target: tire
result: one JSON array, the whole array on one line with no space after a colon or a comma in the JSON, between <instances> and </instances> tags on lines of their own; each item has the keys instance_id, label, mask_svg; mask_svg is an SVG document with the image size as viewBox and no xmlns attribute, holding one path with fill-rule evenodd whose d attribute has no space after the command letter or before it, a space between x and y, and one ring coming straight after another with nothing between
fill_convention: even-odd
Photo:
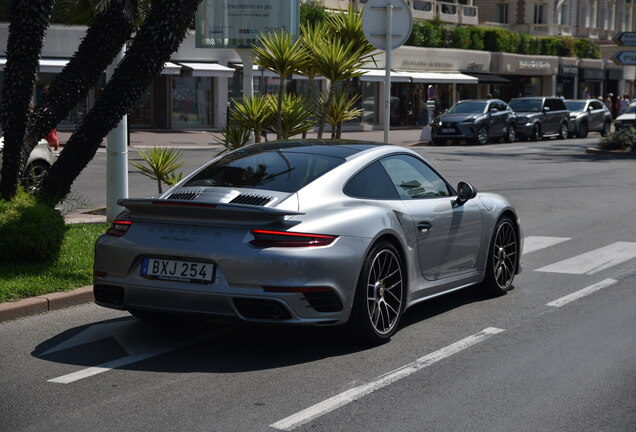
<instances>
[{"instance_id":1,"label":"tire","mask_svg":"<svg viewBox=\"0 0 636 432\"><path fill-rule=\"evenodd\" d=\"M507 143L511 143L515 141L516 139L516 132L515 128L513 124L509 124L507 128L506 134L505 134L504 138Z\"/></svg>"},{"instance_id":2,"label":"tire","mask_svg":"<svg viewBox=\"0 0 636 432\"><path fill-rule=\"evenodd\" d=\"M396 248L389 241L380 241L372 249L365 259L360 275L356 291L351 315L349 321L350 328L356 341L366 344L377 345L388 341L397 329L404 307L406 296L405 274L401 258Z\"/></svg>"},{"instance_id":3,"label":"tire","mask_svg":"<svg viewBox=\"0 0 636 432\"><path fill-rule=\"evenodd\" d=\"M559 132L558 139L566 139L568 138L569 130L567 123L562 123L560 127Z\"/></svg>"},{"instance_id":4,"label":"tire","mask_svg":"<svg viewBox=\"0 0 636 432\"><path fill-rule=\"evenodd\" d=\"M577 132L576 136L579 138L586 138L588 134L589 130L587 122L583 121L580 126Z\"/></svg>"},{"instance_id":5,"label":"tire","mask_svg":"<svg viewBox=\"0 0 636 432\"><path fill-rule=\"evenodd\" d=\"M600 132L601 136L605 137L606 136L609 134L610 130L610 126L611 126L609 121L605 121L603 125L603 127Z\"/></svg>"},{"instance_id":6,"label":"tire","mask_svg":"<svg viewBox=\"0 0 636 432\"><path fill-rule=\"evenodd\" d=\"M481 125L478 129L474 139L474 143L480 145L484 145L488 144L489 140L488 129L485 125Z\"/></svg>"},{"instance_id":7,"label":"tire","mask_svg":"<svg viewBox=\"0 0 636 432\"><path fill-rule=\"evenodd\" d=\"M50 165L44 161L38 160L34 160L31 164L27 165L23 175L22 181L22 185L28 190L33 190L38 188L47 173L50 169Z\"/></svg>"},{"instance_id":8,"label":"tire","mask_svg":"<svg viewBox=\"0 0 636 432\"><path fill-rule=\"evenodd\" d=\"M531 140L529 141L536 141L534 142L541 140L541 133L540 126L537 124L535 124L532 129L529 139Z\"/></svg>"},{"instance_id":9,"label":"tire","mask_svg":"<svg viewBox=\"0 0 636 432\"><path fill-rule=\"evenodd\" d=\"M484 293L492 295L500 295L511 289L517 268L519 249L519 244L516 229L511 219L507 216L503 216L496 224L490 244L488 252L486 272L482 285Z\"/></svg>"}]
</instances>

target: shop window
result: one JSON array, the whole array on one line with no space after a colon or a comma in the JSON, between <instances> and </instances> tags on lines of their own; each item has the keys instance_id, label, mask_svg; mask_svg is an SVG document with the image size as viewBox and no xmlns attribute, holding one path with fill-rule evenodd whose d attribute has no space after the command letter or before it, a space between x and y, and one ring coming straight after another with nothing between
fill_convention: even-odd
<instances>
[{"instance_id":1,"label":"shop window","mask_svg":"<svg viewBox=\"0 0 636 432\"><path fill-rule=\"evenodd\" d=\"M413 3L413 9L426 12L430 12L432 9L432 2L419 0L415 0Z\"/></svg>"},{"instance_id":2,"label":"shop window","mask_svg":"<svg viewBox=\"0 0 636 432\"><path fill-rule=\"evenodd\" d=\"M66 118L61 121L56 128L64 130L74 129L81 124L88 110L87 98L86 97L81 100L78 103L69 113ZM37 78L34 98L33 102L36 107L42 103L42 101L46 94L48 88L53 82L57 74L53 73L38 73Z\"/></svg>"},{"instance_id":3,"label":"shop window","mask_svg":"<svg viewBox=\"0 0 636 432\"><path fill-rule=\"evenodd\" d=\"M560 16L560 24L563 25L569 25L568 8L566 4L561 5Z\"/></svg>"},{"instance_id":4,"label":"shop window","mask_svg":"<svg viewBox=\"0 0 636 432\"><path fill-rule=\"evenodd\" d=\"M363 109L362 120L363 123L374 124L378 124L379 117L378 114L379 101L378 92L379 84L372 82L361 82L362 101L361 108Z\"/></svg>"},{"instance_id":5,"label":"shop window","mask_svg":"<svg viewBox=\"0 0 636 432\"><path fill-rule=\"evenodd\" d=\"M213 126L212 117L212 108L213 104L212 93L212 78L207 77L179 76L172 76L171 112L172 128L205 127Z\"/></svg>"},{"instance_id":6,"label":"shop window","mask_svg":"<svg viewBox=\"0 0 636 432\"><path fill-rule=\"evenodd\" d=\"M131 127L150 127L154 126L152 112L153 101L151 89L152 85L136 100L131 109L128 118Z\"/></svg>"},{"instance_id":7,"label":"shop window","mask_svg":"<svg viewBox=\"0 0 636 432\"><path fill-rule=\"evenodd\" d=\"M496 21L497 23L506 24L508 23L508 4L506 3L498 3L500 4L496 4Z\"/></svg>"}]
</instances>

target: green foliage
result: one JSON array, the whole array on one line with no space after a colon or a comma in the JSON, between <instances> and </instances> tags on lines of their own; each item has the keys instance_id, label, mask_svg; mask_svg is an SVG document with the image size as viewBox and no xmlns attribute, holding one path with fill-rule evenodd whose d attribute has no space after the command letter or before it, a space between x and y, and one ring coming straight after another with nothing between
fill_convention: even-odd
<instances>
[{"instance_id":1,"label":"green foliage","mask_svg":"<svg viewBox=\"0 0 636 432\"><path fill-rule=\"evenodd\" d=\"M35 198L22 190L19 191L11 201L0 200L0 262L17 262L21 261L40 262L55 259L59 254L65 231L64 219L58 210L36 202Z\"/></svg>"},{"instance_id":2,"label":"green foliage","mask_svg":"<svg viewBox=\"0 0 636 432\"><path fill-rule=\"evenodd\" d=\"M308 131L313 127L311 104L307 99L301 96L297 95L286 94L283 99L282 110L282 125L279 131L274 123L269 129L276 133L283 139L288 139L292 136ZM276 108L274 104L273 98L270 98L270 106L272 111Z\"/></svg>"},{"instance_id":3,"label":"green foliage","mask_svg":"<svg viewBox=\"0 0 636 432\"><path fill-rule=\"evenodd\" d=\"M406 45L439 48L449 48L479 50L536 55L544 55L587 58L600 58L600 49L598 45L589 40L570 37L537 37L500 28L455 26L446 26L434 21L414 22L411 34Z\"/></svg>"},{"instance_id":4,"label":"green foliage","mask_svg":"<svg viewBox=\"0 0 636 432\"><path fill-rule=\"evenodd\" d=\"M636 128L623 128L609 134L601 139L598 145L599 148L607 150L619 150L636 152Z\"/></svg>"},{"instance_id":5,"label":"green foliage","mask_svg":"<svg viewBox=\"0 0 636 432\"><path fill-rule=\"evenodd\" d=\"M222 133L222 139L217 139L217 142L221 143L225 148L227 150L234 150L242 147L248 144L249 142L251 131L247 128L243 126L235 124L228 124L223 128Z\"/></svg>"},{"instance_id":6,"label":"green foliage","mask_svg":"<svg viewBox=\"0 0 636 432\"><path fill-rule=\"evenodd\" d=\"M300 4L300 24L303 25L308 24L306 23L314 24L318 22L322 22L326 20L328 16L328 14L324 6L319 2L315 0L309 0Z\"/></svg>"},{"instance_id":7,"label":"green foliage","mask_svg":"<svg viewBox=\"0 0 636 432\"><path fill-rule=\"evenodd\" d=\"M26 297L30 297L58 291L65 291L92 284L94 245L97 237L105 232L108 227L108 224L73 224L67 225L59 255L53 260L36 262L31 258L17 262L11 262L0 259L0 302L13 301Z\"/></svg>"},{"instance_id":8,"label":"green foliage","mask_svg":"<svg viewBox=\"0 0 636 432\"><path fill-rule=\"evenodd\" d=\"M177 178L181 178L181 174L175 174L176 170L184 164L180 160L182 152L176 148L164 147L154 147L147 151L139 151L140 156L142 157L146 165L133 161L132 164L139 170L141 174L154 180L157 182L158 190L159 194L163 193L162 188L162 183L173 185L173 181Z\"/></svg>"},{"instance_id":9,"label":"green foliage","mask_svg":"<svg viewBox=\"0 0 636 432\"><path fill-rule=\"evenodd\" d=\"M336 91L327 106L326 111L326 122L332 127L332 138L336 138L336 131L338 125L354 119L362 114L364 110L359 108L354 108L354 107L361 97L358 95L350 96L344 92ZM327 104L328 94L324 92L319 97L321 105Z\"/></svg>"},{"instance_id":10,"label":"green foliage","mask_svg":"<svg viewBox=\"0 0 636 432\"><path fill-rule=\"evenodd\" d=\"M255 142L260 142L262 131L270 126L274 120L276 111L271 108L270 96L260 95L254 95L252 98L232 99L232 107L229 113L229 121L232 127L254 132ZM238 130L231 130L233 137L242 140Z\"/></svg>"}]
</instances>

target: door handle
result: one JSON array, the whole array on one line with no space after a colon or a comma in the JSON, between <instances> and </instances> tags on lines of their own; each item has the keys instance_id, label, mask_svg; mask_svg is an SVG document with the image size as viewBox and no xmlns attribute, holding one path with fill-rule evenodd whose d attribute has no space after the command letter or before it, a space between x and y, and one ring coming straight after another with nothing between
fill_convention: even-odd
<instances>
[{"instance_id":1,"label":"door handle","mask_svg":"<svg viewBox=\"0 0 636 432\"><path fill-rule=\"evenodd\" d=\"M431 230L432 228L432 224L428 222L419 222L417 225L418 230L422 232L427 232Z\"/></svg>"}]
</instances>

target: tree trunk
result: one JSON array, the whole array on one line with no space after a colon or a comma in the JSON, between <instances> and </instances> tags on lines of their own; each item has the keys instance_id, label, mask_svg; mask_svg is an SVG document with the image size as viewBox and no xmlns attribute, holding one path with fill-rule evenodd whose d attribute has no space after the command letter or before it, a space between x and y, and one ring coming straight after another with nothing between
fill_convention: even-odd
<instances>
[{"instance_id":1,"label":"tree trunk","mask_svg":"<svg viewBox=\"0 0 636 432\"><path fill-rule=\"evenodd\" d=\"M192 20L197 7L201 0L155 0L146 20L134 38L124 58L107 84L100 98L76 131L68 141L64 150L44 180L38 193L38 200L50 206L54 206L70 192L72 183L93 158L100 144L109 131L115 127L161 71L165 62L169 60L171 54L179 47Z\"/></svg>"},{"instance_id":2,"label":"tree trunk","mask_svg":"<svg viewBox=\"0 0 636 432\"><path fill-rule=\"evenodd\" d=\"M283 98L285 90L285 84L286 76L280 74L280 81L281 81L277 99L277 117L276 122L277 126L277 140L281 140L282 122L282 108Z\"/></svg>"},{"instance_id":3,"label":"tree trunk","mask_svg":"<svg viewBox=\"0 0 636 432\"><path fill-rule=\"evenodd\" d=\"M322 139L322 134L323 134L325 122L326 122L327 110L332 101L333 97L334 87L334 83L331 83L329 90L327 101L325 103L322 109L321 118L320 118L318 134L317 138Z\"/></svg>"},{"instance_id":4,"label":"tree trunk","mask_svg":"<svg viewBox=\"0 0 636 432\"><path fill-rule=\"evenodd\" d=\"M33 122L28 131L22 151L22 158L26 161L30 153L37 144L39 140L65 118L81 99L85 98L88 91L96 83L105 69L113 60L133 31L135 17L128 16L125 12L125 4L128 0L111 0L108 9L97 15L94 21L87 31L76 52L61 73L57 75L41 105L37 108ZM134 1L133 8L137 11L137 5Z\"/></svg>"},{"instance_id":5,"label":"tree trunk","mask_svg":"<svg viewBox=\"0 0 636 432\"><path fill-rule=\"evenodd\" d=\"M312 75L308 77L308 84L307 99L310 103L314 104L313 103L311 99L313 88L314 76ZM306 131L302 133L302 139L306 139L307 135L307 131Z\"/></svg>"},{"instance_id":6,"label":"tree trunk","mask_svg":"<svg viewBox=\"0 0 636 432\"><path fill-rule=\"evenodd\" d=\"M45 31L48 27L54 0L13 0L11 4L11 20L6 49L7 61L4 71L4 84L2 94L2 102L0 108L0 121L4 136L4 144L2 168L2 177L0 181L0 198L8 200L14 197L17 191L17 179L20 171L20 167L26 164L26 158L22 154L21 149L29 118L29 107L38 69Z\"/></svg>"}]
</instances>

